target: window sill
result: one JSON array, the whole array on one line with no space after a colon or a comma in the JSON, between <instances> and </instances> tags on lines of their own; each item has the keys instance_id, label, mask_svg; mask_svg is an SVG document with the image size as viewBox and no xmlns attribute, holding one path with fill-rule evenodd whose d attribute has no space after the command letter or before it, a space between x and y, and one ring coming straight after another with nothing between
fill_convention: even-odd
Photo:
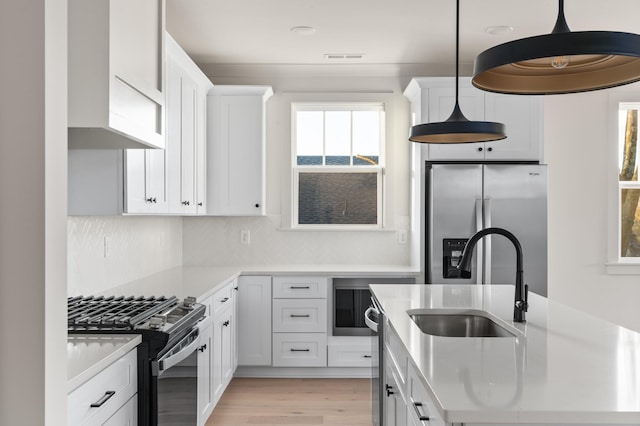
<instances>
[{"instance_id":1,"label":"window sill","mask_svg":"<svg viewBox=\"0 0 640 426\"><path fill-rule=\"evenodd\" d=\"M610 262L605 264L607 274L612 275L640 275L640 261L636 262Z\"/></svg>"}]
</instances>

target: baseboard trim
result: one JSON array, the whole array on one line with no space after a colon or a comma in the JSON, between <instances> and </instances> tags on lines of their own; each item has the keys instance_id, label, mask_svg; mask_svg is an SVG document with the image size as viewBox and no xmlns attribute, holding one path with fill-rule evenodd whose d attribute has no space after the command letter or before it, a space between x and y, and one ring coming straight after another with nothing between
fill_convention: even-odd
<instances>
[{"instance_id":1,"label":"baseboard trim","mask_svg":"<svg viewBox=\"0 0 640 426\"><path fill-rule=\"evenodd\" d=\"M349 367L306 367L261 367L239 366L234 373L234 377L276 378L371 378L372 369L364 367L357 368Z\"/></svg>"}]
</instances>

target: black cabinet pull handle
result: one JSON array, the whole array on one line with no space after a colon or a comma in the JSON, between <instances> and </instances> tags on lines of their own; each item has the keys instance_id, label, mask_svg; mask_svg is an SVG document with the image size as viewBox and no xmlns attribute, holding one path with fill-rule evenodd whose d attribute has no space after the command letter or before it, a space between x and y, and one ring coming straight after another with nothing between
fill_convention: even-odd
<instances>
[{"instance_id":1,"label":"black cabinet pull handle","mask_svg":"<svg viewBox=\"0 0 640 426\"><path fill-rule=\"evenodd\" d=\"M425 421L429 421L430 419L428 416L421 413L419 407L423 407L423 404L419 402L413 402L413 406L418 418L421 422Z\"/></svg>"},{"instance_id":2,"label":"black cabinet pull handle","mask_svg":"<svg viewBox=\"0 0 640 426\"><path fill-rule=\"evenodd\" d=\"M310 349L297 349L293 348L289 350L292 352L310 352Z\"/></svg>"},{"instance_id":3,"label":"black cabinet pull handle","mask_svg":"<svg viewBox=\"0 0 640 426\"><path fill-rule=\"evenodd\" d=\"M372 358L372 355L363 355L364 358Z\"/></svg>"},{"instance_id":4,"label":"black cabinet pull handle","mask_svg":"<svg viewBox=\"0 0 640 426\"><path fill-rule=\"evenodd\" d=\"M228 301L229 299L230 298L226 297L222 299L221 299L220 303L224 303Z\"/></svg>"},{"instance_id":5,"label":"black cabinet pull handle","mask_svg":"<svg viewBox=\"0 0 640 426\"><path fill-rule=\"evenodd\" d=\"M228 319L227 321L225 321L222 325L225 327L229 326L230 322Z\"/></svg>"},{"instance_id":6,"label":"black cabinet pull handle","mask_svg":"<svg viewBox=\"0 0 640 426\"><path fill-rule=\"evenodd\" d=\"M389 385L385 385L385 391L386 389L387 396L393 395L395 392L393 391L393 387Z\"/></svg>"},{"instance_id":7,"label":"black cabinet pull handle","mask_svg":"<svg viewBox=\"0 0 640 426\"><path fill-rule=\"evenodd\" d=\"M238 291L238 286L235 286L234 289L236 291Z\"/></svg>"},{"instance_id":8,"label":"black cabinet pull handle","mask_svg":"<svg viewBox=\"0 0 640 426\"><path fill-rule=\"evenodd\" d=\"M484 148L480 147L478 149L479 152L483 151L483 149Z\"/></svg>"},{"instance_id":9,"label":"black cabinet pull handle","mask_svg":"<svg viewBox=\"0 0 640 426\"><path fill-rule=\"evenodd\" d=\"M290 289L310 289L310 286L290 286Z\"/></svg>"},{"instance_id":10,"label":"black cabinet pull handle","mask_svg":"<svg viewBox=\"0 0 640 426\"><path fill-rule=\"evenodd\" d=\"M489 152L493 151L493 149L494 148L490 147L488 149Z\"/></svg>"},{"instance_id":11,"label":"black cabinet pull handle","mask_svg":"<svg viewBox=\"0 0 640 426\"><path fill-rule=\"evenodd\" d=\"M201 352L204 352L207 348L207 344L203 344L205 345L200 346L197 350Z\"/></svg>"},{"instance_id":12,"label":"black cabinet pull handle","mask_svg":"<svg viewBox=\"0 0 640 426\"><path fill-rule=\"evenodd\" d=\"M103 405L111 398L115 395L116 391L106 391L103 397L101 398L97 401L91 404L90 407L95 408L101 407Z\"/></svg>"},{"instance_id":13,"label":"black cabinet pull handle","mask_svg":"<svg viewBox=\"0 0 640 426\"><path fill-rule=\"evenodd\" d=\"M260 206L260 204L256 203L255 206L257 208L261 207Z\"/></svg>"},{"instance_id":14,"label":"black cabinet pull handle","mask_svg":"<svg viewBox=\"0 0 640 426\"><path fill-rule=\"evenodd\" d=\"M199 202L198 205L199 206L203 206L203 202Z\"/></svg>"},{"instance_id":15,"label":"black cabinet pull handle","mask_svg":"<svg viewBox=\"0 0 640 426\"><path fill-rule=\"evenodd\" d=\"M311 316L308 314L290 314L290 317L293 318L308 318Z\"/></svg>"}]
</instances>

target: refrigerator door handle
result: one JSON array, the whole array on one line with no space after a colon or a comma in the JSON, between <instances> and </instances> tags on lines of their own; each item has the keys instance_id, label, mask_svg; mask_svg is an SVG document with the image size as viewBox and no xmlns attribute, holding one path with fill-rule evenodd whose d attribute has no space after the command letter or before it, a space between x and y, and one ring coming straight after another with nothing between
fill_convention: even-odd
<instances>
[{"instance_id":1,"label":"refrigerator door handle","mask_svg":"<svg viewBox=\"0 0 640 426\"><path fill-rule=\"evenodd\" d=\"M492 246L491 247L492 239L492 235L487 235L484 239L485 258L484 269L485 284L492 284L491 275L491 271L492 265L491 260ZM491 218L491 199L486 198L488 199L484 199L483 211L485 228L492 227Z\"/></svg>"},{"instance_id":2,"label":"refrigerator door handle","mask_svg":"<svg viewBox=\"0 0 640 426\"><path fill-rule=\"evenodd\" d=\"M483 263L484 256L483 255L483 244L478 244L476 247L476 284L482 285L483 281L483 276L484 272ZM476 232L484 229L483 222L483 199L476 199L475 206Z\"/></svg>"}]
</instances>

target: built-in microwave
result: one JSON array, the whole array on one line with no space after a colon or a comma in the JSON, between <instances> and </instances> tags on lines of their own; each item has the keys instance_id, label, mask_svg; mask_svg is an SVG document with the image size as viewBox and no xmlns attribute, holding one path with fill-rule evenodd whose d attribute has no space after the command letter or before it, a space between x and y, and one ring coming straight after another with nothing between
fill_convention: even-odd
<instances>
[{"instance_id":1,"label":"built-in microwave","mask_svg":"<svg viewBox=\"0 0 640 426\"><path fill-rule=\"evenodd\" d=\"M333 278L333 307L332 311L333 321L333 336L371 336L372 332L365 323L364 318L365 312L371 304L371 296L368 285L378 283L384 283L411 284L415 283L415 278L411 277L406 278L402 277L377 278L350 277L346 278Z\"/></svg>"}]
</instances>

